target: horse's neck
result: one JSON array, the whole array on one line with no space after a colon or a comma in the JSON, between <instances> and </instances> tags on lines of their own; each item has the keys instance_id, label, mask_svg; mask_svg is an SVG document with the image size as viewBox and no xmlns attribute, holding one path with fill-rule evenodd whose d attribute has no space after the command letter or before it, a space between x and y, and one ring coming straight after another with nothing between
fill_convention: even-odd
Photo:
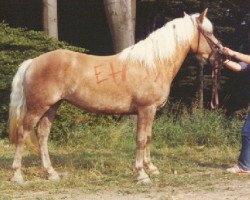
<instances>
[{"instance_id":1,"label":"horse's neck","mask_svg":"<svg viewBox=\"0 0 250 200\"><path fill-rule=\"evenodd\" d=\"M172 60L166 59L162 67L165 68L164 71L171 74L167 74L167 78L168 77L173 80L176 75L180 69L187 55L190 50L190 47L191 46L187 45L184 47L179 45L175 53L171 59Z\"/></svg>"}]
</instances>

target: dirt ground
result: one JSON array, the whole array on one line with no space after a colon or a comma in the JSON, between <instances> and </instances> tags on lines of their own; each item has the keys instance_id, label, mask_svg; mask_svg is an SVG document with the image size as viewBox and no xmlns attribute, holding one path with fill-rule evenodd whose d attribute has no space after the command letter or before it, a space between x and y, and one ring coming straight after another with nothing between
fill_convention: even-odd
<instances>
[{"instance_id":1,"label":"dirt ground","mask_svg":"<svg viewBox=\"0 0 250 200\"><path fill-rule=\"evenodd\" d=\"M194 187L184 189L180 188L164 188L159 191L151 190L146 192L130 194L123 194L117 191L109 190L111 191L104 191L93 193L88 193L73 189L59 191L55 194L56 193L42 192L29 192L20 194L16 194L12 199L40 199L73 200L135 200L191 200L250 200L250 175L248 180L234 180L226 182L217 183L208 187L196 188L192 188Z\"/></svg>"}]
</instances>

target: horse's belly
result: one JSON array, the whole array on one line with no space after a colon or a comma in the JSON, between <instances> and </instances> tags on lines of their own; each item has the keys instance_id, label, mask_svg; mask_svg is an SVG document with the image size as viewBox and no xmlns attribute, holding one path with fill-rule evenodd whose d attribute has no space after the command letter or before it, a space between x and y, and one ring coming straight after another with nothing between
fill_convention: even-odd
<instances>
[{"instance_id":1,"label":"horse's belly","mask_svg":"<svg viewBox=\"0 0 250 200\"><path fill-rule=\"evenodd\" d=\"M70 97L66 98L66 100L75 105L81 108L90 112L108 114L126 114L135 113L136 110L134 104L130 95L125 96L120 94L116 94L102 93L89 92L85 91L86 92L82 95L73 95Z\"/></svg>"}]
</instances>

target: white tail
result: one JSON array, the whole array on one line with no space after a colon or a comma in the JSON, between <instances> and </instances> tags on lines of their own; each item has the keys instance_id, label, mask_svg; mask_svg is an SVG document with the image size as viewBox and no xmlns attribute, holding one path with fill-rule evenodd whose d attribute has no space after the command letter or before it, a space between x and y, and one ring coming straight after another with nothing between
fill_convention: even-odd
<instances>
[{"instance_id":1,"label":"white tail","mask_svg":"<svg viewBox=\"0 0 250 200\"><path fill-rule=\"evenodd\" d=\"M18 140L17 130L19 125L22 121L24 116L26 112L26 101L24 91L23 81L25 73L27 69L30 65L32 63L32 59L30 59L25 61L20 65L18 70L12 82L12 91L10 96L9 115L9 137L11 141L15 144L17 144ZM30 137L26 143L30 146Z\"/></svg>"}]
</instances>

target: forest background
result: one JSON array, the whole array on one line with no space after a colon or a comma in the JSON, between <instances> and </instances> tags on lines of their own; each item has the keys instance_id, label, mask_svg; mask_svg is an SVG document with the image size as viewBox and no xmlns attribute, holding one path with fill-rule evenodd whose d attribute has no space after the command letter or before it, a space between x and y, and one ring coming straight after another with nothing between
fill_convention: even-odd
<instances>
[{"instance_id":1,"label":"forest background","mask_svg":"<svg viewBox=\"0 0 250 200\"><path fill-rule=\"evenodd\" d=\"M25 59L36 56L44 52L59 48L69 48L73 50L82 52L86 51L91 54L104 55L113 54L114 51L110 32L106 17L103 1L99 0L58 0L58 24L59 40L64 42L59 42L47 37L42 32L35 32L43 30L43 6L41 0L8 0L10 1L0 0L0 9L1 34L0 43L1 54L0 65L0 96L1 100L0 105L0 121L2 122L0 128L0 137L6 137L6 123L8 116L8 106L10 90L10 83L18 65ZM186 0L182 1L176 0L136 0L136 42L144 38L151 32L162 26L167 22L178 17L182 17L184 11L190 14L200 12L205 8L209 8L208 17L214 25L215 33L216 37L220 39L224 45L243 52L249 52L249 13L250 1L218 0L210 1L200 0ZM183 108L191 108L195 107L197 96L197 76L199 64L192 54L185 61L181 70L175 79L172 88L169 103L159 114L167 113L170 107L173 114L180 113ZM220 80L220 107L227 116L231 116L235 114L239 113L247 107L248 101L246 97L249 74L235 73L223 68ZM211 96L211 68L207 65L204 70L204 105L205 109L209 109L209 103ZM70 113L68 116L74 116L75 110L66 106L65 110ZM68 124L67 119L61 116L61 120ZM70 122L67 126L74 126L75 122ZM19 29L12 29L9 27L16 28L25 28L25 30Z\"/></svg>"}]
</instances>

